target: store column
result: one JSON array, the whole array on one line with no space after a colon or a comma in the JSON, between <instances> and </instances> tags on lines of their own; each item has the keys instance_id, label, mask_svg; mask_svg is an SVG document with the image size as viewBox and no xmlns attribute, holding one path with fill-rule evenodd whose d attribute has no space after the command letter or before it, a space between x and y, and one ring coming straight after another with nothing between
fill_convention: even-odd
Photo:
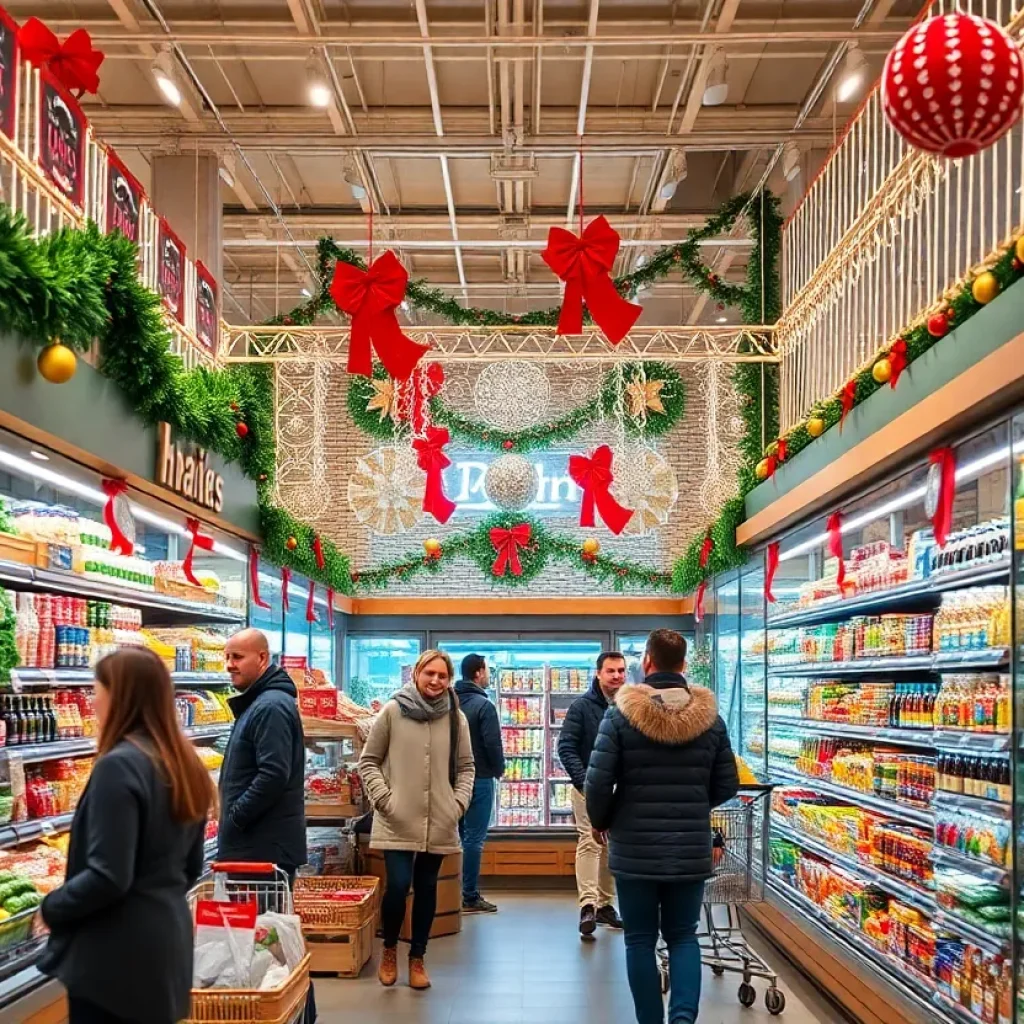
<instances>
[{"instance_id":1,"label":"store column","mask_svg":"<svg viewBox=\"0 0 1024 1024\"><path fill-rule=\"evenodd\" d=\"M179 236L186 247L188 258L201 260L217 281L222 281L222 207L220 193L219 158L214 154L154 155L152 163L152 201L154 210L166 219L173 231Z\"/></svg>"}]
</instances>

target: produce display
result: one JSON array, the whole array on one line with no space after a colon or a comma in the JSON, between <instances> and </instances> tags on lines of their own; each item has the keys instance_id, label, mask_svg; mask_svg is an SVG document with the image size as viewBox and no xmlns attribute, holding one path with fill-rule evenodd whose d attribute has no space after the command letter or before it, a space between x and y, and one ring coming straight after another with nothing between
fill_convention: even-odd
<instances>
[{"instance_id":1,"label":"produce display","mask_svg":"<svg viewBox=\"0 0 1024 1024\"><path fill-rule=\"evenodd\" d=\"M304 780L305 802L311 804L351 805L361 802L361 783L357 772L343 765L331 765L318 764L316 758L310 758L311 763L307 765Z\"/></svg>"}]
</instances>

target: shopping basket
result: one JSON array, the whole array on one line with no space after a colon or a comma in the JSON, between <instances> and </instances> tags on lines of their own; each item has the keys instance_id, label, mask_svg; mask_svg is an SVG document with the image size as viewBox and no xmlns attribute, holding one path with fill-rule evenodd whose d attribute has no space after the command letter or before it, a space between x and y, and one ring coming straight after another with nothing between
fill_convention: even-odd
<instances>
[{"instance_id":1,"label":"shopping basket","mask_svg":"<svg viewBox=\"0 0 1024 1024\"><path fill-rule=\"evenodd\" d=\"M766 979L765 1004L770 1014L778 1015L785 1009L785 995L778 987L777 976L743 936L739 914L739 906L763 901L768 851L771 785L744 785L734 799L712 811L711 826L713 841L713 875L705 884L703 908L698 930L702 964L709 967L717 977L729 972L743 975L737 996L742 1006L751 1007L756 999L756 991L751 983L754 978ZM669 991L670 983L667 948L660 942L657 955L664 992Z\"/></svg>"},{"instance_id":2,"label":"shopping basket","mask_svg":"<svg viewBox=\"0 0 1024 1024\"><path fill-rule=\"evenodd\" d=\"M277 989L266 990L240 989L192 989L191 1015L184 1024L296 1024L303 1019L309 985L309 957L308 952L285 983ZM287 874L272 863L216 862L189 893L189 904L194 918L196 905L201 900L240 902L255 901L260 912L293 913L292 897Z\"/></svg>"}]
</instances>

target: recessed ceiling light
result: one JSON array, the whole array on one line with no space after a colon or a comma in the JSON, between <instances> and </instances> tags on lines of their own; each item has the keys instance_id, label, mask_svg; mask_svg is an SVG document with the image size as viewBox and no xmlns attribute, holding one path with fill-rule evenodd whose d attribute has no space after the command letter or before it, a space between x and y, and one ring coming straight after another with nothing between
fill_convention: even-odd
<instances>
[{"instance_id":1,"label":"recessed ceiling light","mask_svg":"<svg viewBox=\"0 0 1024 1024\"><path fill-rule=\"evenodd\" d=\"M309 289L304 286L301 290L302 295L307 298L311 297L311 293Z\"/></svg>"},{"instance_id":2,"label":"recessed ceiling light","mask_svg":"<svg viewBox=\"0 0 1024 1024\"><path fill-rule=\"evenodd\" d=\"M721 324L726 323L728 318L725 316L721 316L717 318L717 323Z\"/></svg>"},{"instance_id":3,"label":"recessed ceiling light","mask_svg":"<svg viewBox=\"0 0 1024 1024\"><path fill-rule=\"evenodd\" d=\"M859 47L854 43L847 52L845 72L836 89L836 97L839 102L846 102L852 99L860 88L866 76L867 68L867 61Z\"/></svg>"},{"instance_id":4,"label":"recessed ceiling light","mask_svg":"<svg viewBox=\"0 0 1024 1024\"><path fill-rule=\"evenodd\" d=\"M159 90L166 101L175 107L180 106L182 99L182 93L175 79L175 71L170 53L164 52L157 56L152 65L152 72Z\"/></svg>"},{"instance_id":5,"label":"recessed ceiling light","mask_svg":"<svg viewBox=\"0 0 1024 1024\"><path fill-rule=\"evenodd\" d=\"M30 456L35 459L39 461L49 461L49 456L42 452L35 450L30 450Z\"/></svg>"}]
</instances>

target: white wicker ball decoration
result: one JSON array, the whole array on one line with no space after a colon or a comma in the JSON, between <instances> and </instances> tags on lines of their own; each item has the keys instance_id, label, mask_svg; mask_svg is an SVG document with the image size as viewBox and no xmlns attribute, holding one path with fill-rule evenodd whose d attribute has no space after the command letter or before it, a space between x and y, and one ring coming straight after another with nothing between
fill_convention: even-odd
<instances>
[{"instance_id":1,"label":"white wicker ball decoration","mask_svg":"<svg viewBox=\"0 0 1024 1024\"><path fill-rule=\"evenodd\" d=\"M502 430L511 432L525 429L540 422L548 412L551 395L551 386L542 366L522 360L508 360L489 364L480 373L474 387L474 402L478 415L488 424Z\"/></svg>"},{"instance_id":2,"label":"white wicker ball decoration","mask_svg":"<svg viewBox=\"0 0 1024 1024\"><path fill-rule=\"evenodd\" d=\"M498 508L504 511L518 511L524 509L535 500L538 487L538 479L534 465L524 456L516 454L507 454L499 457L488 468L485 475L484 486L488 499Z\"/></svg>"}]
</instances>

